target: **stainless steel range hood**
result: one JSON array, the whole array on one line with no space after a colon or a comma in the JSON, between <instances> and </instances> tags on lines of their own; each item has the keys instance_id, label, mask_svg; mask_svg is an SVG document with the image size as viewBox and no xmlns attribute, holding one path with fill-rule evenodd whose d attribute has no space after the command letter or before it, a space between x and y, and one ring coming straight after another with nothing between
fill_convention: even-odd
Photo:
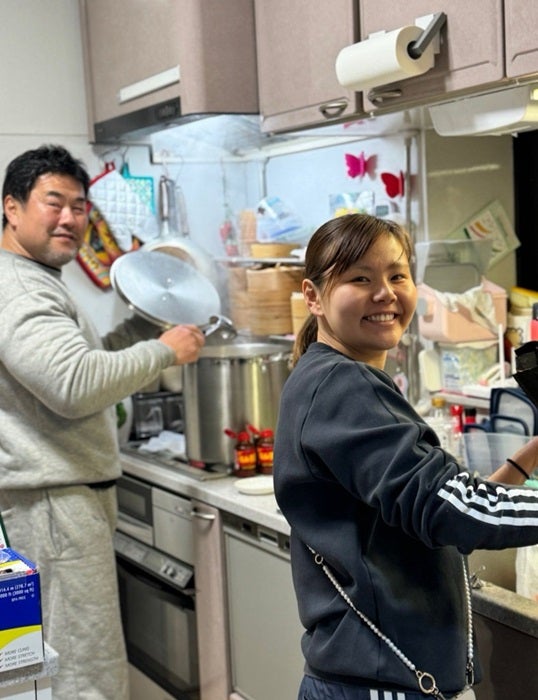
<instances>
[{"instance_id":1,"label":"stainless steel range hood","mask_svg":"<svg viewBox=\"0 0 538 700\"><path fill-rule=\"evenodd\" d=\"M434 129L440 136L497 135L515 133L538 128L538 83L530 83L463 98L428 107Z\"/></svg>"},{"instance_id":2,"label":"stainless steel range hood","mask_svg":"<svg viewBox=\"0 0 538 700\"><path fill-rule=\"evenodd\" d=\"M121 141L127 143L143 139L158 131L171 127L178 126L221 115L220 112L182 114L181 97L175 97L165 101L116 117L93 124L96 143L114 143Z\"/></svg>"}]
</instances>

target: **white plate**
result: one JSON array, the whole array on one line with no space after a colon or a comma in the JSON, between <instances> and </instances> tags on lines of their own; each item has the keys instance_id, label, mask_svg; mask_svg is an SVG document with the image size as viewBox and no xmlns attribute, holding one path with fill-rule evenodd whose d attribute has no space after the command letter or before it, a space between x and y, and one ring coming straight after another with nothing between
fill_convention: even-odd
<instances>
[{"instance_id":1,"label":"white plate","mask_svg":"<svg viewBox=\"0 0 538 700\"><path fill-rule=\"evenodd\" d=\"M244 478L238 478L234 485L235 487L240 493L250 495L266 495L274 493L273 477L268 475L257 476Z\"/></svg>"}]
</instances>

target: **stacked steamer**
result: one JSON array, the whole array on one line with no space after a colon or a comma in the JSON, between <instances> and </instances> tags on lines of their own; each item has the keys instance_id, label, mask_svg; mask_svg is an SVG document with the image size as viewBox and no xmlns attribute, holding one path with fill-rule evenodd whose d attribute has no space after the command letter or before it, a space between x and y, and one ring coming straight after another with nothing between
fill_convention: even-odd
<instances>
[{"instance_id":1,"label":"stacked steamer","mask_svg":"<svg viewBox=\"0 0 538 700\"><path fill-rule=\"evenodd\" d=\"M248 301L248 326L251 332L256 335L283 335L293 333L293 328L290 299L294 292L300 292L304 271L303 267L290 265L277 265L272 267L247 269L246 274Z\"/></svg>"},{"instance_id":2,"label":"stacked steamer","mask_svg":"<svg viewBox=\"0 0 538 700\"><path fill-rule=\"evenodd\" d=\"M231 266L228 271L229 314L236 329L248 329L249 325L249 310L247 284L247 268L240 266Z\"/></svg>"}]
</instances>

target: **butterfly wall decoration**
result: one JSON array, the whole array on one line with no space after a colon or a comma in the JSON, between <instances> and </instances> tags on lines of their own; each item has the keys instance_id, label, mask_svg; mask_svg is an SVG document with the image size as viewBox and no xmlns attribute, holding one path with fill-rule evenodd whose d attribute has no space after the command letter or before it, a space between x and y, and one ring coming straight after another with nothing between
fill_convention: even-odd
<instances>
[{"instance_id":1,"label":"butterfly wall decoration","mask_svg":"<svg viewBox=\"0 0 538 700\"><path fill-rule=\"evenodd\" d=\"M385 188L386 193L390 198L403 197L405 193L405 182L404 173L400 170L399 174L396 174L388 172L383 172L380 176Z\"/></svg>"},{"instance_id":2,"label":"butterfly wall decoration","mask_svg":"<svg viewBox=\"0 0 538 700\"><path fill-rule=\"evenodd\" d=\"M361 180L366 174L373 178L377 157L374 155L366 157L363 151L358 156L348 153L345 154L345 159L348 177L355 178L359 177Z\"/></svg>"}]
</instances>

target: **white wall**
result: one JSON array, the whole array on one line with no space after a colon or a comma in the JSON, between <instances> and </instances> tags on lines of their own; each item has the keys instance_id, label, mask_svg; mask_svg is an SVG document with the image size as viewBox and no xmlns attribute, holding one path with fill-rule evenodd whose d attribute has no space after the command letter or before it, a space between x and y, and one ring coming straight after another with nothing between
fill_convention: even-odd
<instances>
[{"instance_id":1,"label":"white wall","mask_svg":"<svg viewBox=\"0 0 538 700\"><path fill-rule=\"evenodd\" d=\"M60 143L69 149L75 157L82 159L92 176L101 171L101 164L88 141L78 2L74 0L0 0L0 83L2 91L2 108L0 112L0 167L1 179L10 160L25 150L47 143ZM126 314L126 307L113 294L99 290L82 271L76 261L64 268L64 278L75 294L85 305L98 328L103 331Z\"/></svg>"}]
</instances>

